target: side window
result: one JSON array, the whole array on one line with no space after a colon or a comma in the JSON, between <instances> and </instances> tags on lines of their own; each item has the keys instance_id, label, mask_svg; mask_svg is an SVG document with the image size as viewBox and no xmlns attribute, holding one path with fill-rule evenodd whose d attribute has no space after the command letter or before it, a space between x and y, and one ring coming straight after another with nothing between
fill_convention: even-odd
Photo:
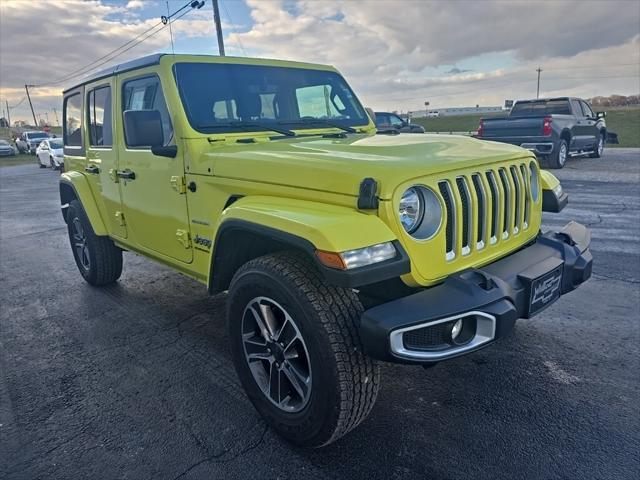
<instances>
[{"instance_id":1,"label":"side window","mask_svg":"<svg viewBox=\"0 0 640 480\"><path fill-rule=\"evenodd\" d=\"M579 101L582 106L582 110L585 117L593 117L595 116L593 112L587 103L583 101Z\"/></svg>"},{"instance_id":2,"label":"side window","mask_svg":"<svg viewBox=\"0 0 640 480\"><path fill-rule=\"evenodd\" d=\"M398 116L394 115L390 115L390 123L395 127L401 127L405 124L404 123Z\"/></svg>"},{"instance_id":3,"label":"side window","mask_svg":"<svg viewBox=\"0 0 640 480\"><path fill-rule=\"evenodd\" d=\"M376 123L379 125L390 125L389 116L385 114L379 114L377 115L376 116Z\"/></svg>"},{"instance_id":4,"label":"side window","mask_svg":"<svg viewBox=\"0 0 640 480\"><path fill-rule=\"evenodd\" d=\"M579 116L583 116L582 109L579 101L574 99L571 99L571 106L573 114Z\"/></svg>"},{"instance_id":5,"label":"side window","mask_svg":"<svg viewBox=\"0 0 640 480\"><path fill-rule=\"evenodd\" d=\"M81 101L81 93L76 93L66 98L63 106L64 140L65 147L82 147L82 124Z\"/></svg>"},{"instance_id":6,"label":"side window","mask_svg":"<svg viewBox=\"0 0 640 480\"><path fill-rule=\"evenodd\" d=\"M92 90L88 95L88 115L89 137L89 142L90 146L109 147L112 145L111 99L111 88L107 86Z\"/></svg>"},{"instance_id":7,"label":"side window","mask_svg":"<svg viewBox=\"0 0 640 480\"><path fill-rule=\"evenodd\" d=\"M165 145L171 144L173 137L173 130L170 118L163 94L159 78L155 76L151 76L128 81L123 84L123 96L122 111L133 110L156 110L160 112L162 124Z\"/></svg>"}]
</instances>

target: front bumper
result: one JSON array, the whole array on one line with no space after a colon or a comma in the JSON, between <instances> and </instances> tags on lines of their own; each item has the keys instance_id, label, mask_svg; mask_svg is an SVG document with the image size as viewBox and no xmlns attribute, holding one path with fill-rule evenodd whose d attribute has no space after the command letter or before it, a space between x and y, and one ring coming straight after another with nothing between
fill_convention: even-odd
<instances>
[{"instance_id":1,"label":"front bumper","mask_svg":"<svg viewBox=\"0 0 640 480\"><path fill-rule=\"evenodd\" d=\"M562 295L572 291L591 276L592 256L589 250L590 234L588 228L571 221L559 232L549 232L539 235L534 242L507 257L478 269L470 269L448 277L442 284L366 310L361 318L360 333L366 353L376 359L400 363L431 363L459 356L482 348L510 332L518 318L530 318L552 304ZM451 339L440 344L420 346L419 339L445 338L448 327L460 319L471 327L464 343L456 342Z\"/></svg>"}]
</instances>

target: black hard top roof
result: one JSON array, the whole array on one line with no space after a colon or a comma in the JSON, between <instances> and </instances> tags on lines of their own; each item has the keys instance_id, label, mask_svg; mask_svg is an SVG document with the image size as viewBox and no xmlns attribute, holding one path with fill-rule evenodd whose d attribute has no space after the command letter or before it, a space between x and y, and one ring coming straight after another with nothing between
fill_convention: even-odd
<instances>
[{"instance_id":1,"label":"black hard top roof","mask_svg":"<svg viewBox=\"0 0 640 480\"><path fill-rule=\"evenodd\" d=\"M120 73L159 64L161 57L166 54L159 53L146 56L116 65L94 73L84 78L80 81L72 86L64 90L64 93L77 87L96 80L112 76L118 73Z\"/></svg>"}]
</instances>

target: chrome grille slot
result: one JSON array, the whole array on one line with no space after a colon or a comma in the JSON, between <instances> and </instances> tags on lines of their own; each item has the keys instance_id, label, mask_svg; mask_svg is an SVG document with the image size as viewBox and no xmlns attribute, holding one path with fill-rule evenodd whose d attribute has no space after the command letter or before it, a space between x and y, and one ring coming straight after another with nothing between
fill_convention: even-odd
<instances>
[{"instance_id":1,"label":"chrome grille slot","mask_svg":"<svg viewBox=\"0 0 640 480\"><path fill-rule=\"evenodd\" d=\"M476 231L477 239L476 248L479 250L484 248L484 240L486 235L488 211L487 200L484 186L479 173L476 173L471 176L477 199L477 216L476 221L477 233Z\"/></svg>"},{"instance_id":2,"label":"chrome grille slot","mask_svg":"<svg viewBox=\"0 0 640 480\"><path fill-rule=\"evenodd\" d=\"M513 181L514 182L515 208L513 224L513 230L514 234L519 233L520 218L522 210L521 199L522 201L521 192L521 186L518 174L515 166L511 166L509 170L510 170Z\"/></svg>"},{"instance_id":3,"label":"chrome grille slot","mask_svg":"<svg viewBox=\"0 0 640 480\"><path fill-rule=\"evenodd\" d=\"M508 180L506 172L504 168L500 168L498 172L504 192L503 211L502 236L503 240L509 237L509 219L511 215L512 192L511 191L510 184Z\"/></svg>"},{"instance_id":4,"label":"chrome grille slot","mask_svg":"<svg viewBox=\"0 0 640 480\"><path fill-rule=\"evenodd\" d=\"M445 228L446 236L446 249L445 256L447 260L452 260L456 255L455 250L456 240L455 236L456 228L456 209L451 187L448 181L442 181L437 184L444 201L446 209L446 224Z\"/></svg>"},{"instance_id":5,"label":"chrome grille slot","mask_svg":"<svg viewBox=\"0 0 640 480\"><path fill-rule=\"evenodd\" d=\"M456 177L456 183L462 206L461 218L462 226L462 255L467 255L471 252L472 238L472 222L473 224L471 201L471 196L468 187L466 177Z\"/></svg>"},{"instance_id":6,"label":"chrome grille slot","mask_svg":"<svg viewBox=\"0 0 640 480\"><path fill-rule=\"evenodd\" d=\"M499 215L501 198L494 172L489 170L487 173L487 178L491 192L492 206L492 210L491 237L490 241L492 244L497 242L497 233L499 229Z\"/></svg>"}]
</instances>

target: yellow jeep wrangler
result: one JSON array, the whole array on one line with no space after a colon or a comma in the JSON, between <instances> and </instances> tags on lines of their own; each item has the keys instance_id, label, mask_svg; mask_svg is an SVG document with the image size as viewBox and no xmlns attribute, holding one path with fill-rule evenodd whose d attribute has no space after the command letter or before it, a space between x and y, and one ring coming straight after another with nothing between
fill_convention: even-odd
<instances>
[{"instance_id":1,"label":"yellow jeep wrangler","mask_svg":"<svg viewBox=\"0 0 640 480\"><path fill-rule=\"evenodd\" d=\"M87 283L97 286L115 282L122 272L122 251L145 255L205 284L211 293L227 292L229 341L236 370L250 400L271 426L289 441L306 446L325 446L357 426L372 409L379 387L379 361L428 365L481 349L509 332L518 318L530 318L589 278L592 264L588 229L572 221L559 232L540 233L542 211L559 211L568 201L556 178L541 169L531 152L518 147L450 135L376 135L375 124L342 76L331 66L259 59L184 55L153 55L120 65L90 77L64 92L64 147L66 171L60 179L61 205L77 267Z\"/></svg>"}]
</instances>

